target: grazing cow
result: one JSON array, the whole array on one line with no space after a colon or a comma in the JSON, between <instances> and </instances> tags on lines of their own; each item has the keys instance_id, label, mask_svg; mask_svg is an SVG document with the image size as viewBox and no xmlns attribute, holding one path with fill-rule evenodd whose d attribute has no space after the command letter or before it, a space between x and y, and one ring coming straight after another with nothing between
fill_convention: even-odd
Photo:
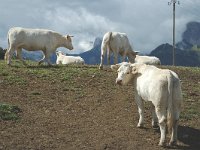
<instances>
[{"instance_id":1,"label":"grazing cow","mask_svg":"<svg viewBox=\"0 0 200 150\"><path fill-rule=\"evenodd\" d=\"M22 48L29 51L33 51L42 50L44 54L44 56L39 62L40 65L45 59L49 65L51 64L50 61L50 57L53 52L55 52L58 47L64 47L70 49L68 50L72 50L73 48L71 37L71 36L68 35L64 36L54 31L43 29L30 29L18 27L13 27L15 28L11 28L8 32L8 49L5 55L5 58L7 62L7 64L10 64L11 62L11 58L15 50L17 50L17 57L24 62L21 56L21 54Z\"/></svg>"},{"instance_id":2,"label":"grazing cow","mask_svg":"<svg viewBox=\"0 0 200 150\"><path fill-rule=\"evenodd\" d=\"M152 56L142 56L136 55L135 62L136 63L146 64L151 65L161 65L161 62L159 58Z\"/></svg>"},{"instance_id":3,"label":"grazing cow","mask_svg":"<svg viewBox=\"0 0 200 150\"><path fill-rule=\"evenodd\" d=\"M139 121L137 127L142 127L144 122L144 110L143 101L150 101L153 105L153 114L152 125L156 127L157 119L159 124L161 135L159 146L165 146L166 130L166 121L167 123L170 134L171 132L171 137L169 145L175 145L177 140L177 130L178 122L180 114L180 110L182 99L181 84L179 79L176 73L170 70L166 69L160 69L156 67L151 65L141 64L132 64L125 62L111 66L112 70L118 70L118 76L116 79L116 84L124 85L132 82L134 86L135 92L135 100L138 106L139 116L140 116Z\"/></svg>"},{"instance_id":4,"label":"grazing cow","mask_svg":"<svg viewBox=\"0 0 200 150\"><path fill-rule=\"evenodd\" d=\"M59 50L57 53L56 51L57 59L56 64L84 64L85 63L83 58L82 58L79 56L67 56L61 52Z\"/></svg>"},{"instance_id":5,"label":"grazing cow","mask_svg":"<svg viewBox=\"0 0 200 150\"><path fill-rule=\"evenodd\" d=\"M122 61L125 61L126 56L128 57L129 61L133 63L137 53L133 51L133 50L129 42L127 35L125 33L113 32L107 32L104 36L102 41L101 48L101 62L99 68L99 69L103 69L104 55L105 57L106 49L107 51L107 63L110 64L110 52L113 52L114 56L114 64L117 64L118 62L118 55L119 53L122 57Z\"/></svg>"}]
</instances>

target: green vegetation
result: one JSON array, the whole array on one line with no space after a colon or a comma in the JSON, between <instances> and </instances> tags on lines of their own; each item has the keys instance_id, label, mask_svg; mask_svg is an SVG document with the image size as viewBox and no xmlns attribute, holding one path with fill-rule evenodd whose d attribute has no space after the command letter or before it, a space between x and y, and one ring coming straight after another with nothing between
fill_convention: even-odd
<instances>
[{"instance_id":1,"label":"green vegetation","mask_svg":"<svg viewBox=\"0 0 200 150\"><path fill-rule=\"evenodd\" d=\"M200 52L200 47L197 45L193 45L192 49L191 47L192 50Z\"/></svg>"},{"instance_id":2,"label":"green vegetation","mask_svg":"<svg viewBox=\"0 0 200 150\"><path fill-rule=\"evenodd\" d=\"M7 104L0 103L0 120L18 120L19 118L19 117L18 113L22 111L16 106L11 105Z\"/></svg>"}]
</instances>

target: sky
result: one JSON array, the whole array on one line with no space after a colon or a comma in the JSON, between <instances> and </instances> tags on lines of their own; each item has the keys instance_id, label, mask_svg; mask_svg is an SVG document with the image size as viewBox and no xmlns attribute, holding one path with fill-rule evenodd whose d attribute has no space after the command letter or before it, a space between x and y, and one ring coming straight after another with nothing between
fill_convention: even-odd
<instances>
[{"instance_id":1,"label":"sky","mask_svg":"<svg viewBox=\"0 0 200 150\"><path fill-rule=\"evenodd\" d=\"M31 0L1 0L0 7L0 47L7 48L7 32L11 27L40 28L53 30L64 35L69 34L74 36L73 41L74 49L73 53L80 53L91 49L94 41L96 37L103 37L104 34L109 31L114 31L126 33L134 50L143 53L148 53L161 44L166 43L172 44L172 23L173 9L172 5L167 4L172 0ZM176 42L181 41L182 34L186 28L187 23L191 21L200 21L200 0L180 0L180 5L176 3ZM69 52L67 48L65 52Z\"/></svg>"}]
</instances>

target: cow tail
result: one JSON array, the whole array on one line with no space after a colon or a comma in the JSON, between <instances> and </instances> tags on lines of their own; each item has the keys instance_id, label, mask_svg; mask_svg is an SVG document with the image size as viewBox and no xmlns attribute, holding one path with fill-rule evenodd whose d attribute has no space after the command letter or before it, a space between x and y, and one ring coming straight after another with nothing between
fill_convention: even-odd
<instances>
[{"instance_id":1,"label":"cow tail","mask_svg":"<svg viewBox=\"0 0 200 150\"><path fill-rule=\"evenodd\" d=\"M174 114L173 97L173 76L170 71L170 75L166 78L168 78L168 93L169 93L168 97L168 101L167 116L167 120L168 132L171 133L173 125L174 125L175 118L173 117L175 117Z\"/></svg>"}]
</instances>

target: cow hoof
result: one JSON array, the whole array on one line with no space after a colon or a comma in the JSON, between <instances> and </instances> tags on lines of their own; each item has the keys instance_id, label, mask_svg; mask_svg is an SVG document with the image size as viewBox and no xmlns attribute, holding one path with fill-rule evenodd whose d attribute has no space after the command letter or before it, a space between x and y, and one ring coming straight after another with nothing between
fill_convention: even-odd
<instances>
[{"instance_id":1,"label":"cow hoof","mask_svg":"<svg viewBox=\"0 0 200 150\"><path fill-rule=\"evenodd\" d=\"M176 146L177 145L177 141L170 141L169 146Z\"/></svg>"},{"instance_id":2,"label":"cow hoof","mask_svg":"<svg viewBox=\"0 0 200 150\"><path fill-rule=\"evenodd\" d=\"M152 129L156 129L160 127L159 126L158 124L154 124L152 127L154 128Z\"/></svg>"},{"instance_id":3,"label":"cow hoof","mask_svg":"<svg viewBox=\"0 0 200 150\"><path fill-rule=\"evenodd\" d=\"M144 128L144 125L142 124L138 124L137 127L140 128Z\"/></svg>"},{"instance_id":4,"label":"cow hoof","mask_svg":"<svg viewBox=\"0 0 200 150\"><path fill-rule=\"evenodd\" d=\"M103 70L103 66L99 66L99 70Z\"/></svg>"},{"instance_id":5,"label":"cow hoof","mask_svg":"<svg viewBox=\"0 0 200 150\"><path fill-rule=\"evenodd\" d=\"M158 145L162 147L165 147L165 143L164 142L160 142Z\"/></svg>"}]
</instances>

